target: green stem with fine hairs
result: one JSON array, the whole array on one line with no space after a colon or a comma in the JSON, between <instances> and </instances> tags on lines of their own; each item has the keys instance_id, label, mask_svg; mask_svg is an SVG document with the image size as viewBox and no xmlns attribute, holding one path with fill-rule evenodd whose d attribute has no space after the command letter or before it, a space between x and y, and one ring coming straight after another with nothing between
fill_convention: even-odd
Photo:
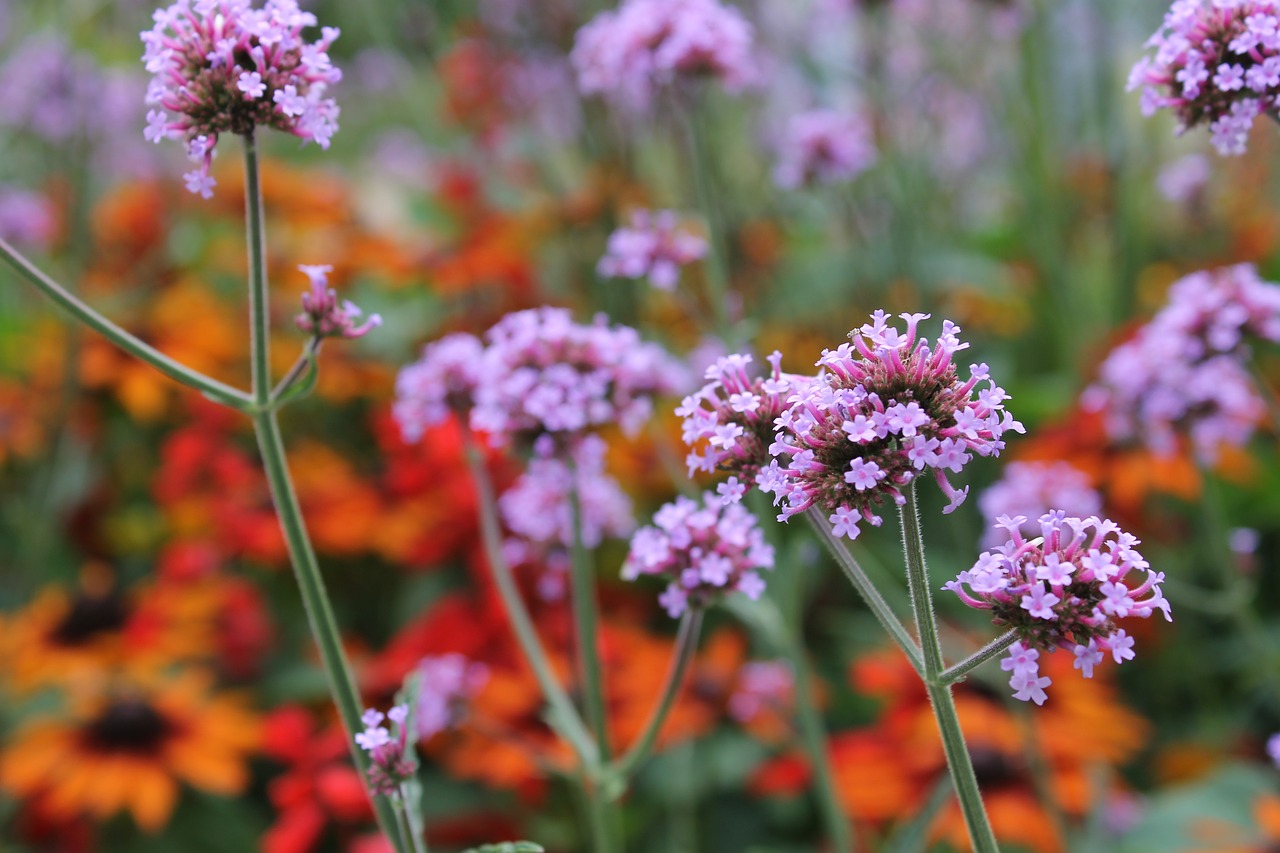
<instances>
[{"instance_id":1,"label":"green stem with fine hairs","mask_svg":"<svg viewBox=\"0 0 1280 853\"><path fill-rule=\"evenodd\" d=\"M939 677L944 684L952 684L964 679L968 673L987 661L999 655L1013 645L1019 639L1016 631L1010 630L995 639L964 660L944 670Z\"/></svg>"}]
</instances>

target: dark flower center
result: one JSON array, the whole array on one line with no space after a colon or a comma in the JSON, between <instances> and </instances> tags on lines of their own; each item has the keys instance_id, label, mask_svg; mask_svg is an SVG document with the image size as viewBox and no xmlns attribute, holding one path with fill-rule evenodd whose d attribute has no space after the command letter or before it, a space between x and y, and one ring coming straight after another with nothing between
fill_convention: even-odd
<instances>
[{"instance_id":1,"label":"dark flower center","mask_svg":"<svg viewBox=\"0 0 1280 853\"><path fill-rule=\"evenodd\" d=\"M70 608L61 621L54 626L47 636L50 641L63 646L80 646L97 635L119 631L123 628L127 620L128 612L126 605L118 594L112 592L104 595L79 594L73 601Z\"/></svg>"},{"instance_id":2,"label":"dark flower center","mask_svg":"<svg viewBox=\"0 0 1280 853\"><path fill-rule=\"evenodd\" d=\"M85 741L90 748L110 752L150 753L175 731L175 726L153 707L142 700L134 699L120 699L108 705L85 729Z\"/></svg>"}]
</instances>

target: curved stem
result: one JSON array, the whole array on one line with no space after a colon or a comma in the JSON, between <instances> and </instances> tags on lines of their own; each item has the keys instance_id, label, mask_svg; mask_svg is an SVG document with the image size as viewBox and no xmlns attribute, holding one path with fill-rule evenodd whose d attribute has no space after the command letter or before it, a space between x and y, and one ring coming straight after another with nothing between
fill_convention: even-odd
<instances>
[{"instance_id":1,"label":"curved stem","mask_svg":"<svg viewBox=\"0 0 1280 853\"><path fill-rule=\"evenodd\" d=\"M924 676L924 664L920 648L857 561L849 552L840 539L834 535L826 518L814 506L804 513L811 524L848 579L862 597L876 618L906 655L918 675Z\"/></svg>"},{"instance_id":2,"label":"curved stem","mask_svg":"<svg viewBox=\"0 0 1280 853\"><path fill-rule=\"evenodd\" d=\"M212 399L236 409L246 409L252 402L250 396L243 391L207 376L184 365L151 346L103 316L62 286L46 275L5 241L0 238L0 257L19 274L78 321L101 334L117 346L179 383L203 393Z\"/></svg>"},{"instance_id":3,"label":"curved stem","mask_svg":"<svg viewBox=\"0 0 1280 853\"><path fill-rule=\"evenodd\" d=\"M928 574L919 522L915 483L909 487L908 502L899 508L909 587L924 659L924 680L941 737L948 766L960 803L970 838L976 853L998 853L999 848L989 821L960 724L950 686L941 677L945 666L933 608Z\"/></svg>"},{"instance_id":4,"label":"curved stem","mask_svg":"<svg viewBox=\"0 0 1280 853\"><path fill-rule=\"evenodd\" d=\"M324 338L312 337L307 342L302 353L284 376L275 386L271 393L270 398L272 405L281 405L283 396L303 377L309 366L312 366L320 351Z\"/></svg>"},{"instance_id":5,"label":"curved stem","mask_svg":"<svg viewBox=\"0 0 1280 853\"><path fill-rule=\"evenodd\" d=\"M470 431L464 427L462 431L464 452L471 476L478 492L477 501L483 542L491 575L524 656L532 669L551 712L551 723L569 742L584 767L592 774L599 770L599 761L595 743L563 688L556 679L547 656L504 556L493 488L479 450Z\"/></svg>"},{"instance_id":6,"label":"curved stem","mask_svg":"<svg viewBox=\"0 0 1280 853\"><path fill-rule=\"evenodd\" d=\"M571 482L569 497L572 526L571 567L570 575L571 599L577 644L577 653L583 705L587 724L594 734L599 760L603 765L610 760L611 754L602 666L600 656L598 624L599 620L598 595L593 563L583 541L583 514L576 467L570 459L568 463Z\"/></svg>"},{"instance_id":7,"label":"curved stem","mask_svg":"<svg viewBox=\"0 0 1280 853\"><path fill-rule=\"evenodd\" d=\"M696 651L704 612L698 607L686 611L681 620L671 663L660 698L641 735L631 747L613 766L613 773L624 781L649 755L683 684L688 667Z\"/></svg>"},{"instance_id":8,"label":"curved stem","mask_svg":"<svg viewBox=\"0 0 1280 853\"><path fill-rule=\"evenodd\" d=\"M952 684L961 680L971 671L987 661L997 656L1014 644L1018 639L1016 631L1010 630L981 648L964 660L946 669L939 674L939 680L945 684Z\"/></svg>"}]
</instances>

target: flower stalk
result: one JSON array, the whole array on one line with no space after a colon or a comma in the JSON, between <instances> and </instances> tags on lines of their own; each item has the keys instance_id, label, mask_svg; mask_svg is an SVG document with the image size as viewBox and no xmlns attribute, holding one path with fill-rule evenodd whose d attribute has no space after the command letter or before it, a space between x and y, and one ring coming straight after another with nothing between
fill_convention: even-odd
<instances>
[{"instance_id":1,"label":"flower stalk","mask_svg":"<svg viewBox=\"0 0 1280 853\"><path fill-rule=\"evenodd\" d=\"M599 618L598 595L593 563L583 540L583 513L576 465L569 461L572 484L568 491L572 524L571 566L570 573L571 597L577 643L579 673L582 687L582 700L587 724L594 734L599 762L603 764L610 760L611 754L599 642Z\"/></svg>"},{"instance_id":2,"label":"flower stalk","mask_svg":"<svg viewBox=\"0 0 1280 853\"><path fill-rule=\"evenodd\" d=\"M1018 640L1018 635L1016 631L1010 630L990 642L964 660L944 670L939 677L943 684L953 684L962 680L974 669L1004 652Z\"/></svg>"}]
</instances>

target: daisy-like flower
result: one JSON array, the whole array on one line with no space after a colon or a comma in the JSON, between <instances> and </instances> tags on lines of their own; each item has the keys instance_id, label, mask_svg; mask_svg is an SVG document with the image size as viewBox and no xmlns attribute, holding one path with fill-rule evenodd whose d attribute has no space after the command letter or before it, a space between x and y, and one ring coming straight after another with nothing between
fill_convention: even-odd
<instances>
[{"instance_id":1,"label":"daisy-like flower","mask_svg":"<svg viewBox=\"0 0 1280 853\"><path fill-rule=\"evenodd\" d=\"M379 314L371 314L363 323L359 322L362 314L362 310L349 301L339 302L336 291L328 286L328 275L334 269L329 265L299 265L298 269L309 277L311 288L309 292L304 292L301 297L303 312L296 317L295 322L299 329L320 338L333 337L351 339L360 338L383 323Z\"/></svg>"},{"instance_id":2,"label":"daisy-like flower","mask_svg":"<svg viewBox=\"0 0 1280 853\"><path fill-rule=\"evenodd\" d=\"M747 370L753 359L750 354L733 354L720 358L705 370L705 378L710 381L698 391L686 397L675 413L683 419L683 439L691 449L687 461L691 475L697 471L727 471L734 475L733 483L740 477L749 484L777 475L768 447L774 442L775 422L789 406L788 400L813 381L812 377L783 373L780 367L782 356L777 350L767 358L771 368L768 375L752 379ZM732 501L731 494L741 498L742 491L734 485L725 492L726 500ZM764 474L766 467L775 470Z\"/></svg>"},{"instance_id":3,"label":"daisy-like flower","mask_svg":"<svg viewBox=\"0 0 1280 853\"><path fill-rule=\"evenodd\" d=\"M295 0L268 0L262 8L254 9L249 0L179 0L154 14L154 28L141 34L146 70L154 75L147 92L148 115L145 139L157 143L165 138L181 141L197 168L185 176L189 190L210 198L214 181L208 171L220 136L228 132L249 137L259 125L274 128L327 148L337 128L338 107L326 90L342 78L326 52L339 34L338 28L324 27L319 41L306 42L301 32L318 24L315 16L300 9Z\"/></svg>"},{"instance_id":4,"label":"daisy-like flower","mask_svg":"<svg viewBox=\"0 0 1280 853\"><path fill-rule=\"evenodd\" d=\"M415 711L415 735L424 740L457 724L465 713L466 704L480 692L490 678L488 668L459 654L451 653L423 658L417 668L418 690Z\"/></svg>"},{"instance_id":5,"label":"daisy-like flower","mask_svg":"<svg viewBox=\"0 0 1280 853\"><path fill-rule=\"evenodd\" d=\"M577 73L579 89L585 94L605 94L640 110L647 106L657 90L681 79L705 77L718 81L729 92L741 91L758 78L758 66L752 54L754 35L752 26L735 7L722 4L717 0L624 0L616 10L601 12L577 33L570 59Z\"/></svg>"},{"instance_id":6,"label":"daisy-like flower","mask_svg":"<svg viewBox=\"0 0 1280 853\"><path fill-rule=\"evenodd\" d=\"M1039 529L1035 519L1054 508L1060 508L1074 516L1085 517L1101 513L1102 497L1091 485L1087 475L1067 462L1012 462L1005 467L1002 477L979 497L978 504L989 529L982 542L984 548L994 547L1004 540L995 523L1000 516L1022 516L1028 519L1022 531L1025 536L1035 536Z\"/></svg>"},{"instance_id":7,"label":"daisy-like flower","mask_svg":"<svg viewBox=\"0 0 1280 853\"><path fill-rule=\"evenodd\" d=\"M633 537L622 571L624 580L634 580L642 575L657 575L670 581L658 600L674 619L690 608L709 606L725 593L736 590L755 600L762 593L765 585L758 570L773 569L775 552L767 543L752 514L740 504L724 505L720 499L706 492L700 503L684 496L663 506L654 516L654 524L640 529Z\"/></svg>"},{"instance_id":8,"label":"daisy-like flower","mask_svg":"<svg viewBox=\"0 0 1280 853\"><path fill-rule=\"evenodd\" d=\"M354 740L358 746L369 754L371 763L367 772L372 792L388 796L398 796L401 785L414 777L417 767L417 759L409 740L409 705L400 704L392 707L385 715L375 709L366 709L361 719L365 727L364 731L354 734Z\"/></svg>"},{"instance_id":9,"label":"daisy-like flower","mask_svg":"<svg viewBox=\"0 0 1280 853\"><path fill-rule=\"evenodd\" d=\"M1160 28L1146 43L1155 53L1140 60L1130 75L1129 90L1142 88L1142 111L1148 116L1163 108L1173 111L1179 123L1179 133L1205 123L1209 128L1214 146L1224 156L1244 153L1250 131L1257 116L1275 113L1280 92L1280 4L1273 0L1175 0Z\"/></svg>"},{"instance_id":10,"label":"daisy-like flower","mask_svg":"<svg viewBox=\"0 0 1280 853\"><path fill-rule=\"evenodd\" d=\"M952 357L969 346L958 339L959 326L944 320L941 334L934 344L916 334L919 322L930 315L904 313L905 333L890 325L884 311L876 311L871 322L850 333L852 342L824 352L817 365L826 371L790 399L791 405L777 420L777 440L768 448L778 464L764 471L758 481L762 490L774 493L781 522L814 505L824 510L839 535L852 539L859 535L859 519L876 526L883 522L873 509L887 500L900 506L906 501L901 489L929 470L950 501L946 513L965 500L969 487L957 491L948 480L947 471L959 473L974 456L997 456L1004 447L1003 433L1024 430L1002 406L1008 395L989 378L986 364L971 365L969 379L961 381Z\"/></svg>"},{"instance_id":11,"label":"daisy-like flower","mask_svg":"<svg viewBox=\"0 0 1280 853\"><path fill-rule=\"evenodd\" d=\"M792 189L811 184L832 184L850 180L870 167L876 161L876 152L865 120L860 115L828 109L818 109L796 114L789 119L779 150L779 161L774 172L774 181L781 188Z\"/></svg>"},{"instance_id":12,"label":"daisy-like flower","mask_svg":"<svg viewBox=\"0 0 1280 853\"><path fill-rule=\"evenodd\" d=\"M508 314L486 333L486 349L477 369L479 373L471 416L471 427L488 434L496 446L514 441L528 447L543 434L555 436L562 448L592 428L616 422L626 434L634 434L651 415L654 396L676 392L686 381L684 366L655 344L644 342L635 330L624 326L609 327L602 314L590 325L575 323L569 310L544 307Z\"/></svg>"},{"instance_id":13,"label":"daisy-like flower","mask_svg":"<svg viewBox=\"0 0 1280 853\"><path fill-rule=\"evenodd\" d=\"M484 348L480 339L468 333L453 333L426 345L419 361L402 368L397 377L393 414L405 437L416 442L428 428L444 422L451 414L466 416L473 404L475 389L480 377L480 363Z\"/></svg>"},{"instance_id":14,"label":"daisy-like flower","mask_svg":"<svg viewBox=\"0 0 1280 853\"><path fill-rule=\"evenodd\" d=\"M667 210L658 211L638 210L632 214L629 226L617 229L609 236L606 254L598 261L597 272L604 277L647 278L652 286L665 291L673 291L678 283L681 267L705 257L708 248L706 240L682 227L673 211Z\"/></svg>"},{"instance_id":15,"label":"daisy-like flower","mask_svg":"<svg viewBox=\"0 0 1280 853\"><path fill-rule=\"evenodd\" d=\"M1280 343L1280 286L1262 281L1253 266L1245 264L1187 275L1170 287L1167 305L1131 339L1115 348L1099 368L1099 379L1081 398L1086 408L1103 411L1107 432L1116 440L1138 439L1158 453L1171 454L1178 448L1178 436L1186 435L1200 458L1213 462L1223 444L1239 446L1247 442L1266 409L1246 365L1249 336Z\"/></svg>"},{"instance_id":16,"label":"daisy-like flower","mask_svg":"<svg viewBox=\"0 0 1280 853\"><path fill-rule=\"evenodd\" d=\"M1015 698L1043 704L1050 679L1039 674L1040 653L1065 648L1075 656L1075 666L1087 679L1109 654L1117 664L1134 657L1133 640L1115 621L1127 617L1148 618L1158 610L1171 622L1171 609L1161 590L1164 574L1151 571L1149 564L1135 548L1139 541L1108 520L1093 516L1081 519L1055 510L1039 517L1039 535L1029 540L1022 533L1025 517L1002 517L997 523L1008 541L982 554L974 566L944 586L969 606L990 611L996 625L1012 628L1019 636L1001 667L1010 672Z\"/></svg>"}]
</instances>

